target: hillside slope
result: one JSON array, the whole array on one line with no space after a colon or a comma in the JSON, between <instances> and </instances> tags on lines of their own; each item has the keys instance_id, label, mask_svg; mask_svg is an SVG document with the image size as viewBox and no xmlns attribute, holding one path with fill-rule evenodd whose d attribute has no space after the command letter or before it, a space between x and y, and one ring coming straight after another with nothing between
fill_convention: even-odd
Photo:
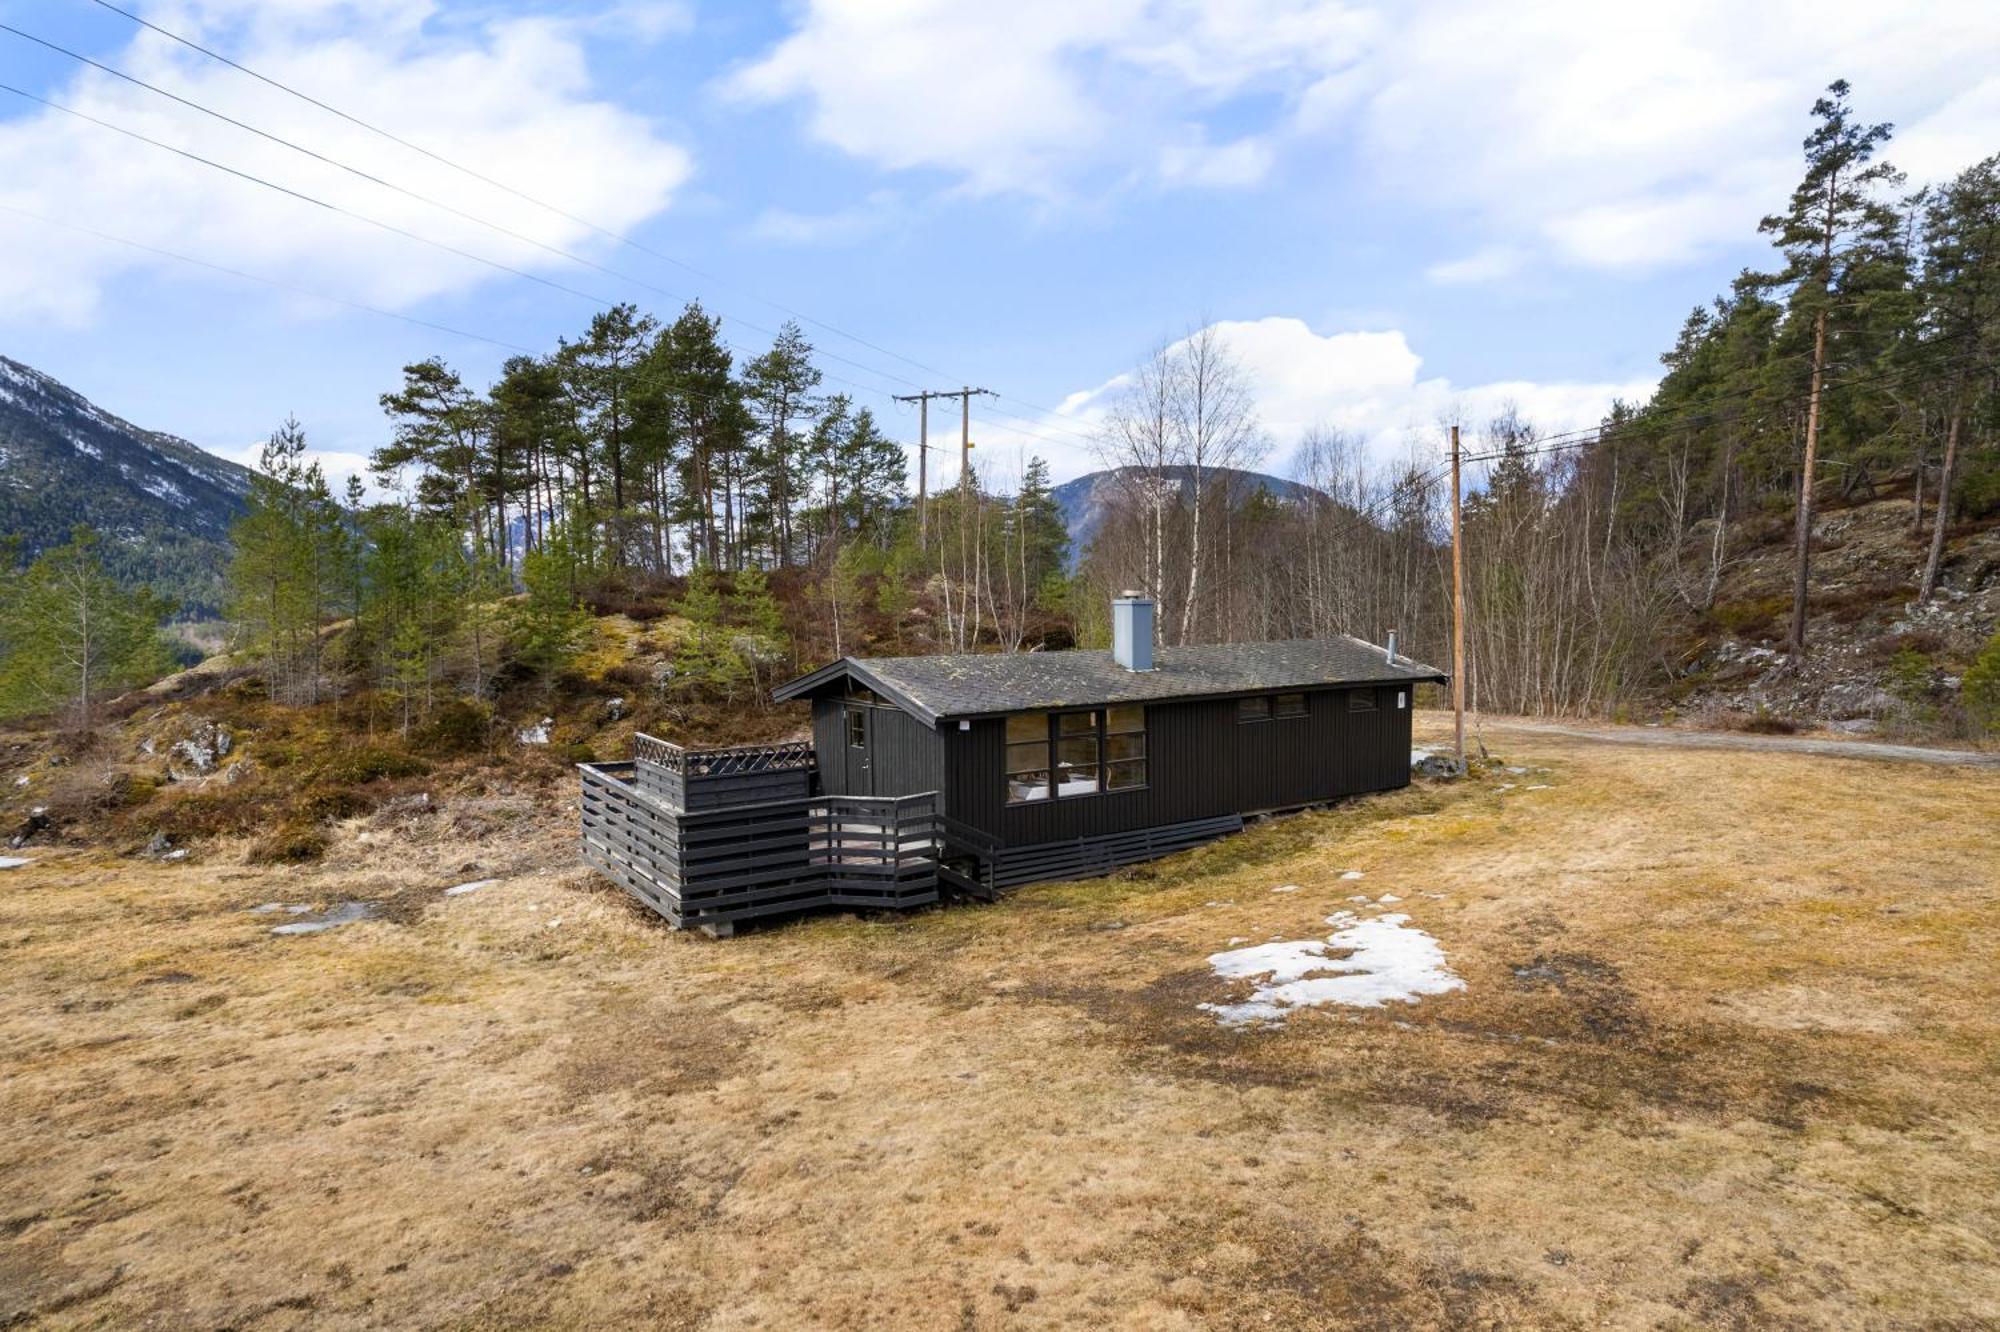
<instances>
[{"instance_id":1,"label":"hillside slope","mask_svg":"<svg viewBox=\"0 0 2000 1332\"><path fill-rule=\"evenodd\" d=\"M1930 531L1913 532L1910 500L1899 497L1828 510L1816 521L1807 658L1796 664L1783 652L1793 573L1790 517L1776 514L1731 536L1735 553L1713 607L1694 616L1678 665L1671 699L1693 713L1737 711L1805 722L1823 721L1848 732L1952 733L1959 727L1959 688L1963 672L2000 626L2000 522L1963 523L1951 532L1938 593L1928 607L1914 604ZM1690 542L1689 568L1696 568L1709 534L1705 524Z\"/></svg>"},{"instance_id":2,"label":"hillside slope","mask_svg":"<svg viewBox=\"0 0 2000 1332\"><path fill-rule=\"evenodd\" d=\"M30 554L63 542L76 524L88 524L105 536L105 560L117 576L135 583L147 583L180 599L191 613L213 612L219 605L229 526L242 513L250 475L246 468L213 455L178 437L138 427L106 412L51 377L0 356L0 535L21 536Z\"/></svg>"}]
</instances>

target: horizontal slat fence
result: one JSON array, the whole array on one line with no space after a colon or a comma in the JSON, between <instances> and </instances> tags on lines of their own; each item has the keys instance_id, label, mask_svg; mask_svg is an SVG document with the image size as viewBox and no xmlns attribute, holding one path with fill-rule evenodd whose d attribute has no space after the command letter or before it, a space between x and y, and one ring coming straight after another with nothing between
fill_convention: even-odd
<instances>
[{"instance_id":1,"label":"horizontal slat fence","mask_svg":"<svg viewBox=\"0 0 2000 1332\"><path fill-rule=\"evenodd\" d=\"M679 808L662 796L651 762L579 765L582 773L582 834L585 859L678 927L698 927L724 932L737 921L830 906L896 910L938 901L939 818L936 793L900 797L800 796L702 808Z\"/></svg>"}]
</instances>

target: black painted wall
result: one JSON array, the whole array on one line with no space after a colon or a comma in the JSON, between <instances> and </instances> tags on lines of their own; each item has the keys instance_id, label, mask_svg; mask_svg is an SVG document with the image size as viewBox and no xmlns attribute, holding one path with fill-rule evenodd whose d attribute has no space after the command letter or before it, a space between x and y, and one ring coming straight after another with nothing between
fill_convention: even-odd
<instances>
[{"instance_id":1,"label":"black painted wall","mask_svg":"<svg viewBox=\"0 0 2000 1332\"><path fill-rule=\"evenodd\" d=\"M814 731L822 790L830 794L902 795L941 790L945 814L1017 846L1109 834L1230 814L1265 812L1402 787L1409 782L1412 688L1402 685L1310 691L1306 716L1239 724L1237 699L1223 698L1147 705L1148 787L1016 805L1004 804L1004 720L944 721L937 732L893 706L822 697L813 701ZM865 755L848 747L844 713L852 707L868 713L869 745ZM1355 712L1349 702L1356 693L1375 700L1375 709Z\"/></svg>"},{"instance_id":2,"label":"black painted wall","mask_svg":"<svg viewBox=\"0 0 2000 1332\"><path fill-rule=\"evenodd\" d=\"M1306 716L1239 724L1235 698L1148 705L1149 784L1146 788L1009 806L1004 802L1004 724L1000 719L975 720L967 732L945 723L945 809L950 816L998 836L1009 847L1099 835L1229 814L1265 812L1408 785L1412 690L1406 685L1311 691ZM1352 712L1348 696L1359 692L1377 701L1372 711Z\"/></svg>"}]
</instances>

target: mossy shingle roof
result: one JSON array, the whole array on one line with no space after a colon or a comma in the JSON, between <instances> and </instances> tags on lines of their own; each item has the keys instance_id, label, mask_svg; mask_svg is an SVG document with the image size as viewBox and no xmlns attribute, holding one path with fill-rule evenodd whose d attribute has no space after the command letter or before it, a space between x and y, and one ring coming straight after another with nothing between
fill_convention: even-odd
<instances>
[{"instance_id":1,"label":"mossy shingle roof","mask_svg":"<svg viewBox=\"0 0 2000 1332\"><path fill-rule=\"evenodd\" d=\"M847 674L927 721L1012 712L1350 685L1444 680L1437 669L1400 657L1391 665L1381 647L1350 637L1159 648L1152 672L1130 672L1117 664L1108 650L847 658L781 686L774 694L780 699L810 695Z\"/></svg>"}]
</instances>

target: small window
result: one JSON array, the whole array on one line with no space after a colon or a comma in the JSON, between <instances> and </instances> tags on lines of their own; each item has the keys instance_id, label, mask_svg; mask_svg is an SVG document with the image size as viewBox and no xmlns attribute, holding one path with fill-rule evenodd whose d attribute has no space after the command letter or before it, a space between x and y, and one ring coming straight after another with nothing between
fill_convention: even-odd
<instances>
[{"instance_id":1,"label":"small window","mask_svg":"<svg viewBox=\"0 0 2000 1332\"><path fill-rule=\"evenodd\" d=\"M1239 698L1237 718L1239 723L1261 722L1271 719L1271 699L1265 696Z\"/></svg>"},{"instance_id":2,"label":"small window","mask_svg":"<svg viewBox=\"0 0 2000 1332\"><path fill-rule=\"evenodd\" d=\"M852 748L867 748L867 714L861 707L849 707L846 712L847 743Z\"/></svg>"},{"instance_id":3,"label":"small window","mask_svg":"<svg viewBox=\"0 0 2000 1332\"><path fill-rule=\"evenodd\" d=\"M1366 712L1378 710L1374 692L1370 690L1353 690L1348 695L1348 708L1350 712Z\"/></svg>"},{"instance_id":4,"label":"small window","mask_svg":"<svg viewBox=\"0 0 2000 1332\"><path fill-rule=\"evenodd\" d=\"M1274 715L1279 718L1295 718L1307 715L1307 706L1306 697L1303 693L1277 694L1274 705Z\"/></svg>"}]
</instances>

